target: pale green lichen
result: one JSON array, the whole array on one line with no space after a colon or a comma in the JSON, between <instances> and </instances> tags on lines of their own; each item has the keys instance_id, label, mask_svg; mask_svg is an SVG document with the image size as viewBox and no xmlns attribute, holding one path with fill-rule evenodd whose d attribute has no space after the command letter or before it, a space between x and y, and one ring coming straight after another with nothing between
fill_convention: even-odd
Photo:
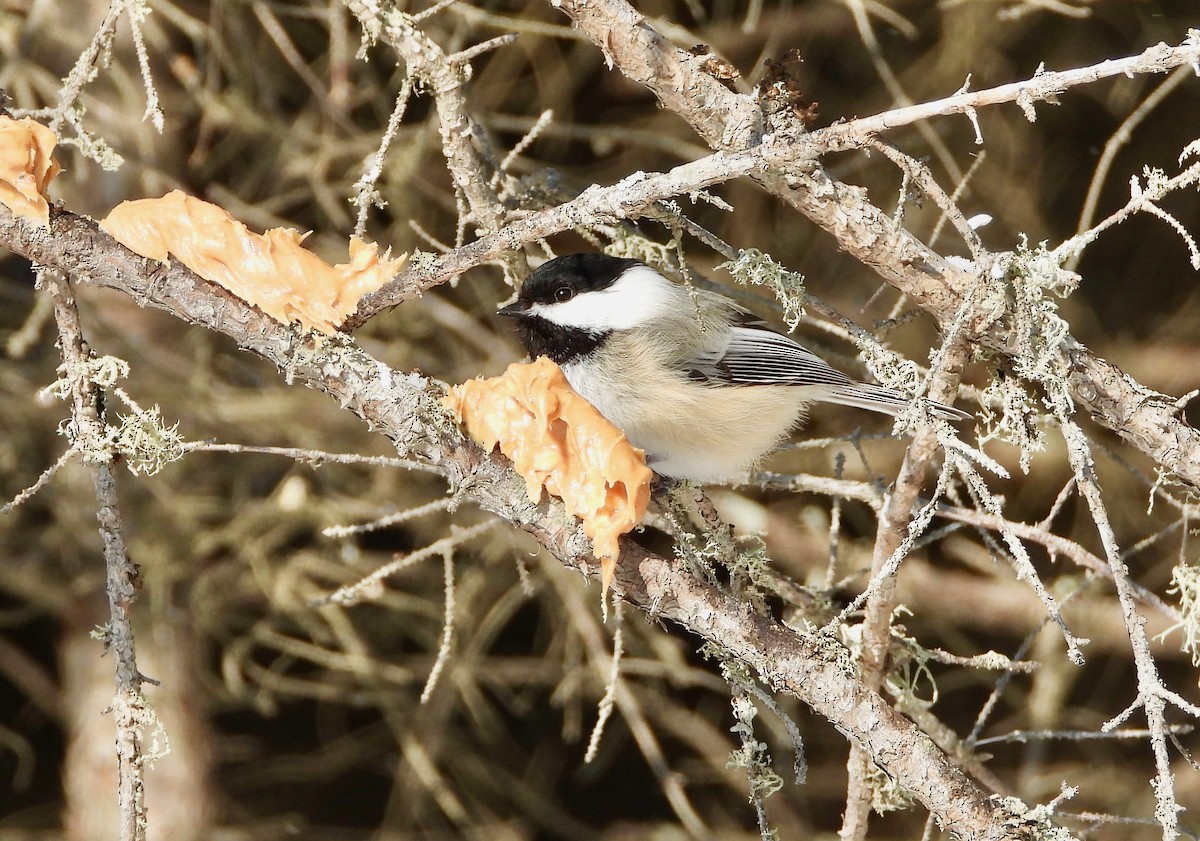
<instances>
[{"instance_id":1,"label":"pale green lichen","mask_svg":"<svg viewBox=\"0 0 1200 841\"><path fill-rule=\"evenodd\" d=\"M732 700L735 723L729 730L739 738L740 747L732 752L725 767L744 769L747 773L752 797L767 797L780 790L783 785L783 780L772 768L768 746L755 737L753 722L759 711L753 702L744 694L736 694Z\"/></svg>"},{"instance_id":2,"label":"pale green lichen","mask_svg":"<svg viewBox=\"0 0 1200 841\"><path fill-rule=\"evenodd\" d=\"M135 475L154 475L168 464L181 458L185 453L185 441L178 431L178 423L168 426L158 405L146 410L139 408L127 415L121 416L121 423L115 427L109 427L108 434L111 444L124 458L127 468Z\"/></svg>"},{"instance_id":3,"label":"pale green lichen","mask_svg":"<svg viewBox=\"0 0 1200 841\"><path fill-rule=\"evenodd\" d=\"M1179 611L1183 620L1176 626L1181 630L1183 637L1181 650L1191 655L1193 666L1200 666L1200 566L1184 563L1175 566L1172 572L1172 585L1168 592L1179 596Z\"/></svg>"},{"instance_id":4,"label":"pale green lichen","mask_svg":"<svg viewBox=\"0 0 1200 841\"><path fill-rule=\"evenodd\" d=\"M677 245L673 242L667 243L659 243L636 234L626 234L617 238L604 248L604 253L610 256L628 259L635 259L659 269L668 269L674 265Z\"/></svg>"},{"instance_id":5,"label":"pale green lichen","mask_svg":"<svg viewBox=\"0 0 1200 841\"><path fill-rule=\"evenodd\" d=\"M1031 808L1024 803L1020 798L992 795L991 800L996 803L1000 814L1008 813L1002 820L1003 825L1019 831L1019 837L1031 839L1031 841L1073 841L1074 837L1071 832L1062 827L1055 826L1051 819L1057 808L1062 802L1074 796L1077 792L1076 788L1063 784L1059 796L1047 804L1041 804Z\"/></svg>"},{"instance_id":6,"label":"pale green lichen","mask_svg":"<svg viewBox=\"0 0 1200 841\"><path fill-rule=\"evenodd\" d=\"M131 367L128 362L118 357L107 355L88 359L86 363L87 368L84 374L88 380L101 388L111 388L116 382L129 376ZM72 381L68 378L66 365L60 365L57 370L58 377L54 382L40 390L38 394L39 399L56 398L64 401L71 393Z\"/></svg>"},{"instance_id":7,"label":"pale green lichen","mask_svg":"<svg viewBox=\"0 0 1200 841\"><path fill-rule=\"evenodd\" d=\"M178 431L178 423L168 426L157 404L147 411L134 402L115 384L130 375L130 364L124 360L113 356L102 356L86 360L85 377L98 388L111 391L130 407L130 414L120 416L117 425L106 424L100 440L81 442L74 418L65 419L59 426L59 432L80 448L86 462L101 463L110 461L116 452L122 456L128 469L134 474L154 475L166 465L183 457L186 443ZM66 399L70 396L72 385L65 366L59 366L59 378L42 390L39 396Z\"/></svg>"},{"instance_id":8,"label":"pale green lichen","mask_svg":"<svg viewBox=\"0 0 1200 841\"><path fill-rule=\"evenodd\" d=\"M1058 313L1058 301L1074 291L1077 276L1063 271L1058 256L1046 248L1045 242L1031 248L1025 239L1010 256L1005 268L1005 277L1009 282L1012 298L1010 309L1011 335L1015 345L1013 355L1015 374L1027 380L1042 383L1046 389L1046 400L1057 417L1068 417L1075 407L1066 386L1068 371L1067 361L1062 351L1064 341L1069 337L1069 325Z\"/></svg>"},{"instance_id":9,"label":"pale green lichen","mask_svg":"<svg viewBox=\"0 0 1200 841\"><path fill-rule=\"evenodd\" d=\"M1034 454L1045 449L1044 419L1034 397L1018 378L1000 375L993 378L984 388L981 403L982 410L977 416L980 431L979 442L981 446L993 440L1000 440L1019 448L1019 464L1023 473L1028 473Z\"/></svg>"},{"instance_id":10,"label":"pale green lichen","mask_svg":"<svg viewBox=\"0 0 1200 841\"><path fill-rule=\"evenodd\" d=\"M806 295L804 278L801 274L788 270L764 253L756 249L745 249L740 251L736 259L719 265L718 268L726 269L739 284L763 286L771 290L783 308L783 319L790 331L795 329L804 314L803 306Z\"/></svg>"},{"instance_id":11,"label":"pale green lichen","mask_svg":"<svg viewBox=\"0 0 1200 841\"><path fill-rule=\"evenodd\" d=\"M868 762L866 772L867 786L871 793L871 808L878 814L904 810L910 807L914 797L875 763Z\"/></svg>"}]
</instances>

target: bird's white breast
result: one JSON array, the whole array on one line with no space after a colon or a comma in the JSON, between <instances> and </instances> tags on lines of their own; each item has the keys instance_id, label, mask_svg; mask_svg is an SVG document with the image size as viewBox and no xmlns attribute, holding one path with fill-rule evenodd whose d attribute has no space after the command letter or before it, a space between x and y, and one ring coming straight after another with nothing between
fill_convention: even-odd
<instances>
[{"instance_id":1,"label":"bird's white breast","mask_svg":"<svg viewBox=\"0 0 1200 841\"><path fill-rule=\"evenodd\" d=\"M800 418L803 403L794 389L780 386L711 387L692 382L663 368L639 367L634 359L635 370L626 373L626 382L641 383L637 388L623 389L613 384L613 379L586 363L569 363L562 368L571 386L625 433L632 443L646 452L648 464L660 475L703 483L723 483L739 479L770 451Z\"/></svg>"}]
</instances>

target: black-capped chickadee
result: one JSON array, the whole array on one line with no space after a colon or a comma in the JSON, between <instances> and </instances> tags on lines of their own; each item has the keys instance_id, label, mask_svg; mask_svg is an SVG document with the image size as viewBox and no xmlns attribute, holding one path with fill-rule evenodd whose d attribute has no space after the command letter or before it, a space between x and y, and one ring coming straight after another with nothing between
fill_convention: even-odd
<instances>
[{"instance_id":1,"label":"black-capped chickadee","mask_svg":"<svg viewBox=\"0 0 1200 841\"><path fill-rule=\"evenodd\" d=\"M527 278L516 300L498 313L516 319L517 334L532 358L545 355L560 365L570 385L646 453L648 465L661 476L704 483L727 483L741 478L802 419L808 403L825 401L896 415L909 406L910 398L881 386L856 382L725 296L674 284L642 262L599 254L573 254L549 260ZM924 401L935 416L956 421L970 416L938 402Z\"/></svg>"}]
</instances>

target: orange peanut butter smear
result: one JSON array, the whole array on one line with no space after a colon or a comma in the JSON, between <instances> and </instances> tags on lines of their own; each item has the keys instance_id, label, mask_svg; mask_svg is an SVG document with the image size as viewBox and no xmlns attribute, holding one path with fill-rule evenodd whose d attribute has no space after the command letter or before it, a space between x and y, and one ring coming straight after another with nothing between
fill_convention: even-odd
<instances>
[{"instance_id":1,"label":"orange peanut butter smear","mask_svg":"<svg viewBox=\"0 0 1200 841\"><path fill-rule=\"evenodd\" d=\"M331 335L356 308L360 299L392 279L406 261L406 255L393 259L379 255L377 245L350 238L348 263L332 266L300 244L307 234L285 228L271 229L259 236L222 208L176 190L160 198L122 202L100 223L100 227L129 249L145 257L165 262L170 254L201 277L214 282L283 323L298 321L302 326Z\"/></svg>"},{"instance_id":2,"label":"orange peanut butter smear","mask_svg":"<svg viewBox=\"0 0 1200 841\"><path fill-rule=\"evenodd\" d=\"M62 169L52 155L57 142L56 137L50 129L29 118L17 120L7 116L0 116L0 200L14 215L37 220L44 227L49 227L49 204L44 193L51 181Z\"/></svg>"},{"instance_id":3,"label":"orange peanut butter smear","mask_svg":"<svg viewBox=\"0 0 1200 841\"><path fill-rule=\"evenodd\" d=\"M612 580L619 551L618 538L641 523L649 502L651 473L641 451L632 446L624 434L570 387L558 366L543 356L530 364L514 363L499 377L472 380L452 388L445 402L460 417L471 437L487 449L498 445L525 479L530 500L539 500L542 489L562 499L569 511L582 520L585 533L592 539L595 556L600 560L605 593Z\"/></svg>"}]
</instances>

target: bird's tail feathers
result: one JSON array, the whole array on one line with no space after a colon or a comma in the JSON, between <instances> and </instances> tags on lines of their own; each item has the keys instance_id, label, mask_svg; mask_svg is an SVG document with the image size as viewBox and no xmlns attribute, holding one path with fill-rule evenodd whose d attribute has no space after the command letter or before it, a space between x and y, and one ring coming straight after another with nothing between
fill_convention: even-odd
<instances>
[{"instance_id":1,"label":"bird's tail feathers","mask_svg":"<svg viewBox=\"0 0 1200 841\"><path fill-rule=\"evenodd\" d=\"M895 416L907 409L912 402L912 398L906 396L899 392L880 386L862 383L840 386L831 389L821 398L826 402L852 406ZM923 405L936 417L951 421L960 421L972 417L969 413L936 401L922 398Z\"/></svg>"}]
</instances>

